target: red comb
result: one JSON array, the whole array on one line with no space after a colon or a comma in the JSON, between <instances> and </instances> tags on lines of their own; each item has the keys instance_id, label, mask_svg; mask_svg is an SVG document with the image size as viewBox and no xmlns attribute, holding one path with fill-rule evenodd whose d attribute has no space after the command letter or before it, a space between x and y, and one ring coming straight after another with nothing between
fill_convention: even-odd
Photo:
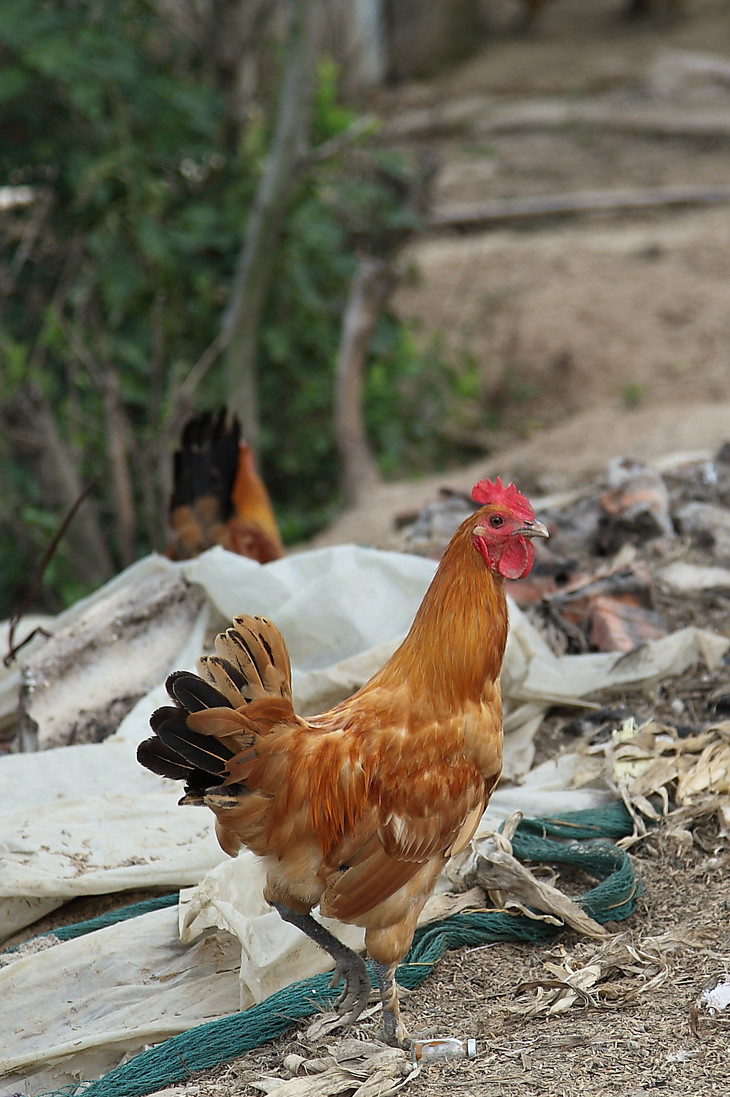
<instances>
[{"instance_id":1,"label":"red comb","mask_svg":"<svg viewBox=\"0 0 730 1097\"><path fill-rule=\"evenodd\" d=\"M472 490L472 499L481 505L492 504L503 504L520 517L532 520L534 516L534 510L525 496L511 483L504 487L501 481L501 477L497 477L494 483L488 480L478 482Z\"/></svg>"}]
</instances>

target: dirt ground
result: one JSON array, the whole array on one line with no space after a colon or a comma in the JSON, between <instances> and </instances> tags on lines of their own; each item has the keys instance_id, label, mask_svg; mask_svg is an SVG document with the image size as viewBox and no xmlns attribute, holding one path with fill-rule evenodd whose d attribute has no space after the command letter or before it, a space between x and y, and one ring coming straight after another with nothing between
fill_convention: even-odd
<instances>
[{"instance_id":1,"label":"dirt ground","mask_svg":"<svg viewBox=\"0 0 730 1097\"><path fill-rule=\"evenodd\" d=\"M425 334L446 332L450 346L473 353L484 369L485 393L505 400L505 387L513 395L506 428L527 435L589 408L715 401L730 398L728 279L730 272L730 217L727 205L708 208L656 208L628 214L595 214L576 219L517 223L495 231L445 234L422 241L413 249L416 281L400 292L400 311L419 320ZM726 127L694 140L687 137L689 119L711 121L730 108L730 20L724 0L689 0L687 20L669 25L658 20L632 28L617 20L618 0L555 0L530 38L499 40L436 87L415 88L396 99L399 131L436 152L441 164L435 195L436 212L490 199L602 189L652 188L674 184L721 184L729 178L730 144ZM566 125L557 107L574 109ZM721 69L712 64L708 55L720 55ZM437 119L453 117L451 128Z\"/></svg>"},{"instance_id":2,"label":"dirt ground","mask_svg":"<svg viewBox=\"0 0 730 1097\"><path fill-rule=\"evenodd\" d=\"M404 1000L404 1017L413 1035L474 1037L477 1055L472 1059L428 1063L403 1089L413 1097L441 1097L446 1091L465 1097L520 1097L543 1094L553 1097L638 1097L655 1092L678 1097L720 1097L727 1092L728 1043L730 1027L720 1014L713 1019L703 1008L693 1021L698 999L730 967L730 921L727 883L730 854L711 827L695 835L705 845L681 854L659 834L644 844L635 859L645 892L629 922L613 926L634 948L647 947L647 939L664 935L674 939L660 962L638 974L620 970L613 974L612 993L577 1004L562 1015L530 1017L520 1012L516 988L521 984L550 979L547 963L587 964L598 947L569 933L548 948L506 942L446 954L431 976ZM313 1060L338 1047L339 1038L308 1037L305 1022L287 1036L213 1071L203 1072L172 1091L191 1097L253 1097L261 1080L291 1077L282 1064L294 1053ZM370 1044L378 1039L378 1014L349 1033ZM659 976L657 987L646 989L649 977ZM354 1082L341 1092L354 1093L358 1082Z\"/></svg>"},{"instance_id":3,"label":"dirt ground","mask_svg":"<svg viewBox=\"0 0 730 1097\"><path fill-rule=\"evenodd\" d=\"M465 412L465 434L484 441L485 457L470 466L416 482L381 485L316 540L317 545L351 539L389 545L395 516L418 507L443 483L466 490L485 472L512 475L529 491L548 494L601 474L612 457L656 458L680 450L716 450L730 432L730 206L722 203L513 221L483 229L432 232L411 248L412 274L397 294L396 308L418 324L424 340L439 333L455 356L473 355L481 370L482 398ZM386 131L399 146L434 151L440 163L435 192L436 213L494 199L697 184L719 186L730 182L730 14L726 0L687 0L687 18L671 22L657 0L655 16L638 24L622 21L619 0L553 0L530 35L517 35L510 29L518 7L516 0L489 0L493 34L484 49L444 78L387 92L379 102ZM486 431L485 422L496 413L499 429Z\"/></svg>"},{"instance_id":4,"label":"dirt ground","mask_svg":"<svg viewBox=\"0 0 730 1097\"><path fill-rule=\"evenodd\" d=\"M416 276L399 291L397 308L419 321L424 336L444 331L454 352L472 354L482 366L484 395L500 401L500 427L476 464L412 484L382 485L317 540L318 544L349 540L388 545L396 515L417 509L443 483L466 490L484 473L512 476L529 492L555 492L599 476L612 456L655 458L680 450L715 452L730 436L730 205L718 204L507 223L487 230L431 233L410 254ZM435 204L441 210L488 199L617 188L730 183L730 11L726 0L687 0L687 19L671 22L659 1L654 16L639 25L619 20L620 0L554 0L530 35L516 36L510 26L518 7L512 0L491 0L492 34L480 53L438 81L390 91L378 103L395 142L435 149L441 160ZM718 1097L728 1091L728 1020L692 1012L703 990L730 970L730 849L715 823L695 827L691 849L678 847L659 830L631 851L645 891L631 920L614 928L636 946L673 930L677 941L656 964L615 972L613 998L594 994L556 1017L524 1015L515 987L546 976L546 963L587 962L597 946L568 933L550 947L503 944L449 954L420 988L405 999L405 1020L413 1033L425 1029L477 1039L477 1058L430 1065L405 1085L412 1097L453 1093L469 1097L642 1095L656 1091L675 1097ZM182 1092L230 1097L257 1093L261 1077L287 1077L281 1063L289 1052L318 1055L329 1041L309 1041L303 1024L290 1035L222 1068L192 1078ZM367 1040L377 1039L377 1015L353 1034ZM576 112L570 121L556 124L564 107ZM698 63L698 53L723 62Z\"/></svg>"}]
</instances>

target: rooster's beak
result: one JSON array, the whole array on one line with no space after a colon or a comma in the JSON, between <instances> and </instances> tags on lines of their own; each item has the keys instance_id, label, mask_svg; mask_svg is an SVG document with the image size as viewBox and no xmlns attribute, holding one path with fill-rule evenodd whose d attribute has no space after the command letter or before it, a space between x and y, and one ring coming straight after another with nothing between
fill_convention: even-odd
<instances>
[{"instance_id":1,"label":"rooster's beak","mask_svg":"<svg viewBox=\"0 0 730 1097\"><path fill-rule=\"evenodd\" d=\"M522 528L518 531L522 536L529 537L549 538L549 532L545 525L534 519L533 521L525 522Z\"/></svg>"}]
</instances>

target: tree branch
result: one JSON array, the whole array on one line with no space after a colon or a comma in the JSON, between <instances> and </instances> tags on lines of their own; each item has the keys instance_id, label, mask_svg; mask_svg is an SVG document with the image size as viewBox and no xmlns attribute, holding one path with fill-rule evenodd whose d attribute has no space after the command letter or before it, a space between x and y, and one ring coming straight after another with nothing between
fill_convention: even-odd
<instances>
[{"instance_id":1,"label":"tree branch","mask_svg":"<svg viewBox=\"0 0 730 1097\"><path fill-rule=\"evenodd\" d=\"M239 416L247 440L255 450L258 441L257 346L261 315L268 295L279 240L292 188L292 182L300 162L298 152L302 136L308 132L311 107L314 48L314 0L287 0L289 25L284 56L284 73L275 132L268 162L249 216L244 242L239 257L230 305L223 322L223 334L227 341L226 360L228 403L231 411Z\"/></svg>"},{"instance_id":2,"label":"tree branch","mask_svg":"<svg viewBox=\"0 0 730 1097\"><path fill-rule=\"evenodd\" d=\"M341 485L345 503L351 505L357 503L366 490L380 481L380 476L369 446L364 422L362 393L368 352L375 324L397 283L398 275L393 265L385 260L368 258L361 261L352 280L344 317L335 375L334 410L334 433L341 460Z\"/></svg>"},{"instance_id":3,"label":"tree branch","mask_svg":"<svg viewBox=\"0 0 730 1097\"><path fill-rule=\"evenodd\" d=\"M59 528L46 550L34 574L27 592L18 608L9 620L8 641L8 651L3 659L3 663L7 668L15 658L18 652L38 634L49 635L41 626L34 629L17 646L14 642L16 628L38 591L44 574L58 546L79 508L98 482L98 474L82 491L65 516Z\"/></svg>"}]
</instances>

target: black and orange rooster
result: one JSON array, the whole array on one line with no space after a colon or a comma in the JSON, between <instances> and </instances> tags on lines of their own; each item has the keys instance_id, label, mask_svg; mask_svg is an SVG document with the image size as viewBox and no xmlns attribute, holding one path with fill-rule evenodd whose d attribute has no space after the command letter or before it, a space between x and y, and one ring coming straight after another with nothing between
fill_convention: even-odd
<instances>
[{"instance_id":1,"label":"black and orange rooster","mask_svg":"<svg viewBox=\"0 0 730 1097\"><path fill-rule=\"evenodd\" d=\"M190 559L216 544L233 552L265 563L283 557L284 551L276 520L266 488L256 470L250 445L240 439L240 428L236 418L228 418L224 408L215 415L206 412L190 420L183 430L180 449L174 455L173 488L168 511L170 536L165 555L172 560Z\"/></svg>"},{"instance_id":2,"label":"black and orange rooster","mask_svg":"<svg viewBox=\"0 0 730 1097\"><path fill-rule=\"evenodd\" d=\"M322 914L363 927L382 1001L385 1039L394 1045L407 1042L393 974L410 947L419 915L446 861L470 842L501 771L503 738L499 679L508 627L504 579L519 579L530 571L534 556L533 538L548 535L526 498L513 486L498 481L477 483L472 496L482 506L461 524L447 548L405 640L382 668L354 695L323 714L302 720L292 708L290 662L281 633L265 618L241 616L216 641L216 654L199 659L200 674L173 672L166 685L175 706L163 707L150 717L154 735L139 746L138 760L155 773L187 782L182 804L206 804L215 814L218 843L232 857L244 846L265 858L268 872L265 896L280 914L330 953L336 963L333 985L343 976L345 986L336 1005L350 1023L360 1016L372 987L364 961L311 916L317 903Z\"/></svg>"}]
</instances>

